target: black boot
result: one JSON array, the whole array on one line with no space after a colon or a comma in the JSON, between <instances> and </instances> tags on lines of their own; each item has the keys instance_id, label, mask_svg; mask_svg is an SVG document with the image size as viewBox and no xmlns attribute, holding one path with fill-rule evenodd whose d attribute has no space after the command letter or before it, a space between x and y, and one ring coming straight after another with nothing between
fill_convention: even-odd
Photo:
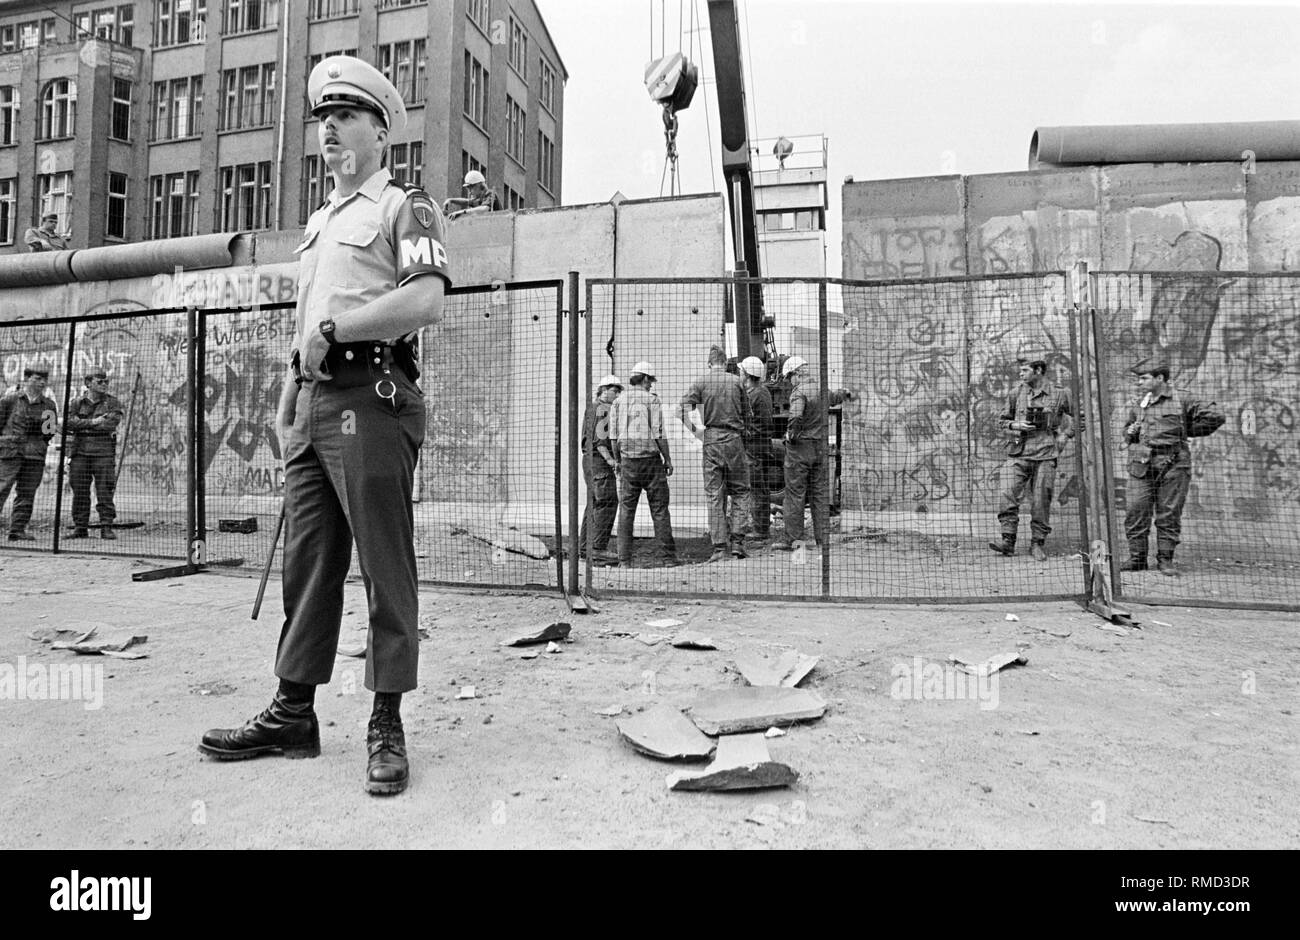
<instances>
[{"instance_id":1,"label":"black boot","mask_svg":"<svg viewBox=\"0 0 1300 940\"><path fill-rule=\"evenodd\" d=\"M1157 560L1158 564L1158 569L1161 574L1171 577L1180 577L1180 572L1174 562L1172 550L1171 552L1159 552Z\"/></svg>"},{"instance_id":2,"label":"black boot","mask_svg":"<svg viewBox=\"0 0 1300 940\"><path fill-rule=\"evenodd\" d=\"M1145 571L1149 569L1148 561L1145 556L1131 556L1129 559L1120 565L1120 570L1124 572Z\"/></svg>"},{"instance_id":3,"label":"black boot","mask_svg":"<svg viewBox=\"0 0 1300 940\"><path fill-rule=\"evenodd\" d=\"M267 754L279 754L291 759L317 757L320 753L319 723L313 708L314 687L282 681L281 686L267 709L238 729L213 729L204 734L199 749L204 754L222 760L240 760Z\"/></svg>"},{"instance_id":4,"label":"black boot","mask_svg":"<svg viewBox=\"0 0 1300 940\"><path fill-rule=\"evenodd\" d=\"M374 709L369 723L367 735L368 762L365 786L367 792L378 795L393 795L405 790L409 781L409 768L403 729L399 712L400 702L400 693L376 693Z\"/></svg>"},{"instance_id":5,"label":"black boot","mask_svg":"<svg viewBox=\"0 0 1300 940\"><path fill-rule=\"evenodd\" d=\"M991 550L1005 556L1010 556L1014 554L1015 547L1017 539L1015 535L1002 534L1001 541L990 541L988 545Z\"/></svg>"}]
</instances>

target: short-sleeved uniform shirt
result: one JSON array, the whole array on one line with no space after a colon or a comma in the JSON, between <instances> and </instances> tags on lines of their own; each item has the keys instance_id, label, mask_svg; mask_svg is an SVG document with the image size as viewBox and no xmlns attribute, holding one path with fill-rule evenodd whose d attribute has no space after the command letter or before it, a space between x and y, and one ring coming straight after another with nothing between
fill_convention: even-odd
<instances>
[{"instance_id":1,"label":"short-sleeved uniform shirt","mask_svg":"<svg viewBox=\"0 0 1300 940\"><path fill-rule=\"evenodd\" d=\"M441 211L422 190L389 184L392 178L387 168L380 168L353 194L340 198L337 188L308 221L303 241L295 251L300 257L297 309L298 337L306 335L327 318L342 322L354 310L423 274L437 274L451 286L445 243L445 221ZM365 337L369 339L392 339L384 337Z\"/></svg>"},{"instance_id":2,"label":"short-sleeved uniform shirt","mask_svg":"<svg viewBox=\"0 0 1300 940\"><path fill-rule=\"evenodd\" d=\"M611 438L618 441L623 456L632 458L660 456L657 440L664 438L664 431L661 402L656 394L634 386L625 390L611 405L609 416L609 429Z\"/></svg>"}]
</instances>

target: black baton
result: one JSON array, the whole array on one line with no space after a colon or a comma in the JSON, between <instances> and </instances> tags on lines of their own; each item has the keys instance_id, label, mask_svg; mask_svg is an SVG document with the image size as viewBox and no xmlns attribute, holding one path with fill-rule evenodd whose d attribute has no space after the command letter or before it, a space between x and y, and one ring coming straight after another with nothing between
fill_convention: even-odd
<instances>
[{"instance_id":1,"label":"black baton","mask_svg":"<svg viewBox=\"0 0 1300 940\"><path fill-rule=\"evenodd\" d=\"M271 546L264 568L251 615L251 620L257 620L260 612L264 594L272 567L275 551L281 536L285 517L285 510L282 504Z\"/></svg>"}]
</instances>

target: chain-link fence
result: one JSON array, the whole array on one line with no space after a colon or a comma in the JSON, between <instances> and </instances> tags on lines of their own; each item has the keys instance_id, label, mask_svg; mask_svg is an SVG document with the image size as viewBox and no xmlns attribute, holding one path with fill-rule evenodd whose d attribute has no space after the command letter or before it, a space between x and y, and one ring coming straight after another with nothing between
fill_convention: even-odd
<instances>
[{"instance_id":1,"label":"chain-link fence","mask_svg":"<svg viewBox=\"0 0 1300 940\"><path fill-rule=\"evenodd\" d=\"M1099 357L1107 392L1103 417L1112 451L1116 556L1146 562L1146 570L1122 571L1117 594L1137 601L1294 606L1300 602L1300 348L1300 276L1292 274L1114 272L1093 275L1093 300L1103 326ZM1170 394L1158 390L1150 398L1132 368L1168 367ZM1161 572L1160 554L1172 555L1177 577Z\"/></svg>"}]
</instances>

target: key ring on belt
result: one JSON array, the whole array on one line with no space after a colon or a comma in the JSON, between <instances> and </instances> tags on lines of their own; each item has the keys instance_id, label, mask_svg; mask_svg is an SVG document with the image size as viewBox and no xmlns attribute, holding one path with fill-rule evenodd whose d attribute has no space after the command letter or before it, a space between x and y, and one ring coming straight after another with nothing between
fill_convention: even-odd
<instances>
[{"instance_id":1,"label":"key ring on belt","mask_svg":"<svg viewBox=\"0 0 1300 940\"><path fill-rule=\"evenodd\" d=\"M395 401L396 385L391 378L391 365L393 361L392 346L385 346L383 350L383 372L385 377L378 380L375 384L376 394L382 399L388 400L395 410ZM382 390L387 385L387 391Z\"/></svg>"}]
</instances>

